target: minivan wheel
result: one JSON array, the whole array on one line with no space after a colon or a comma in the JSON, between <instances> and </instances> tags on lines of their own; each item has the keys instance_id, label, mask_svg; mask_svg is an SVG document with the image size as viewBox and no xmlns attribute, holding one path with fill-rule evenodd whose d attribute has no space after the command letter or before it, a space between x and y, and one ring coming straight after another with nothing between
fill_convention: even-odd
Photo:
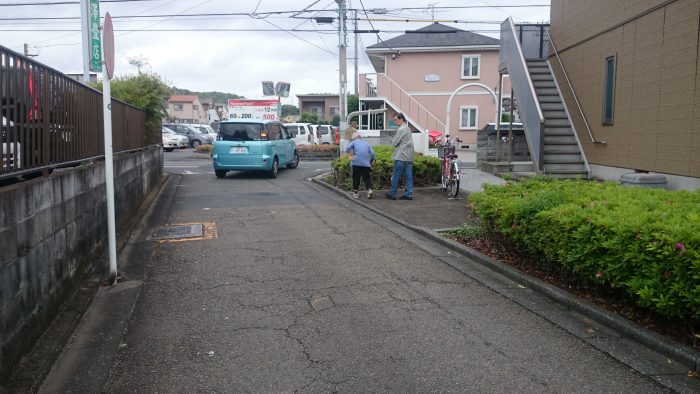
<instances>
[{"instance_id":1,"label":"minivan wheel","mask_svg":"<svg viewBox=\"0 0 700 394\"><path fill-rule=\"evenodd\" d=\"M294 156L291 162L287 164L287 168L293 169L298 167L299 161L299 157L297 152L295 150L294 155Z\"/></svg>"},{"instance_id":2,"label":"minivan wheel","mask_svg":"<svg viewBox=\"0 0 700 394\"><path fill-rule=\"evenodd\" d=\"M226 176L226 172L228 171L222 170L215 170L215 174L217 178L223 178Z\"/></svg>"},{"instance_id":3,"label":"minivan wheel","mask_svg":"<svg viewBox=\"0 0 700 394\"><path fill-rule=\"evenodd\" d=\"M195 148L201 145L202 144L201 141L197 140L193 140L191 144L193 148Z\"/></svg>"},{"instance_id":4,"label":"minivan wheel","mask_svg":"<svg viewBox=\"0 0 700 394\"><path fill-rule=\"evenodd\" d=\"M279 168L278 167L278 160L276 157L273 161L271 170L269 172L269 177L271 178L275 178L277 177Z\"/></svg>"}]
</instances>

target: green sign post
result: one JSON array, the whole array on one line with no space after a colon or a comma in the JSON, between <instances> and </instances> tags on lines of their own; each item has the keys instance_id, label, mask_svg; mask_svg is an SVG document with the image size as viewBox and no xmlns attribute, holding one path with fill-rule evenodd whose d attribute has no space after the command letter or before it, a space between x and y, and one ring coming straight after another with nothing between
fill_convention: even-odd
<instances>
[{"instance_id":1,"label":"green sign post","mask_svg":"<svg viewBox=\"0 0 700 394\"><path fill-rule=\"evenodd\" d=\"M100 29L100 19L99 0L89 0L88 11L89 28L90 58L89 67L91 71L98 72L102 72L102 61Z\"/></svg>"}]
</instances>

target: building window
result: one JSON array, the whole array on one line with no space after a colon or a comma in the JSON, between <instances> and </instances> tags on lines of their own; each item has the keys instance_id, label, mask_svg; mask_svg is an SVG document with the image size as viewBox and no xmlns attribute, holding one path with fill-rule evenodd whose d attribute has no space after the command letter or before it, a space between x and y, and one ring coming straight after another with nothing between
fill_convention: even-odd
<instances>
[{"instance_id":1,"label":"building window","mask_svg":"<svg viewBox=\"0 0 700 394\"><path fill-rule=\"evenodd\" d=\"M478 79L480 76L480 55L462 55L462 79Z\"/></svg>"},{"instance_id":2,"label":"building window","mask_svg":"<svg viewBox=\"0 0 700 394\"><path fill-rule=\"evenodd\" d=\"M603 105L603 116L602 123L605 125L612 125L614 120L615 85L616 73L616 56L610 56L605 59L605 73Z\"/></svg>"},{"instance_id":3,"label":"building window","mask_svg":"<svg viewBox=\"0 0 700 394\"><path fill-rule=\"evenodd\" d=\"M173 105L173 109L176 111L182 111L183 109L183 105L181 104L176 104L178 103L174 104Z\"/></svg>"},{"instance_id":4,"label":"building window","mask_svg":"<svg viewBox=\"0 0 700 394\"><path fill-rule=\"evenodd\" d=\"M311 113L316 115L319 119L323 117L323 112L321 107L310 107L310 109Z\"/></svg>"},{"instance_id":5,"label":"building window","mask_svg":"<svg viewBox=\"0 0 700 394\"><path fill-rule=\"evenodd\" d=\"M329 108L330 112L330 116L333 117L339 115L339 107L331 107Z\"/></svg>"},{"instance_id":6,"label":"building window","mask_svg":"<svg viewBox=\"0 0 700 394\"><path fill-rule=\"evenodd\" d=\"M192 108L193 106L193 110L198 110L199 106L197 105L193 105Z\"/></svg>"},{"instance_id":7,"label":"building window","mask_svg":"<svg viewBox=\"0 0 700 394\"><path fill-rule=\"evenodd\" d=\"M478 122L478 107L460 107L460 129L476 129Z\"/></svg>"}]
</instances>

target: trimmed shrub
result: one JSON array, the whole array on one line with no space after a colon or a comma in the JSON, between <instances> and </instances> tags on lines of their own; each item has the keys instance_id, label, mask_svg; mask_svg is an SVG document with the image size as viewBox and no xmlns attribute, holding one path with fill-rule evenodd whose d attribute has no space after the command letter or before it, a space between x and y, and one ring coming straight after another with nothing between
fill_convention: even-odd
<instances>
[{"instance_id":1,"label":"trimmed shrub","mask_svg":"<svg viewBox=\"0 0 700 394\"><path fill-rule=\"evenodd\" d=\"M600 183L585 181L564 181L537 178L501 186L485 186L484 192L471 194L470 203L487 231L502 237L533 256L564 267L576 277L584 281L624 289L638 305L665 316L700 321L700 192L674 191L622 187L612 182Z\"/></svg>"},{"instance_id":2,"label":"trimmed shrub","mask_svg":"<svg viewBox=\"0 0 700 394\"><path fill-rule=\"evenodd\" d=\"M306 144L304 145L298 145L297 148L298 152L326 152L337 153L339 149L338 145L330 144Z\"/></svg>"},{"instance_id":3,"label":"trimmed shrub","mask_svg":"<svg viewBox=\"0 0 700 394\"><path fill-rule=\"evenodd\" d=\"M382 145L373 147L375 154L375 160L371 168L371 173L374 189L388 189L390 185L391 179L393 172L393 160L390 158L394 151L394 147ZM440 174L440 162L439 158L416 155L414 159L413 168L413 179L414 187L418 187L435 186L439 180ZM332 166L332 173L331 177L327 179L329 183L347 190L352 189L352 171L350 165L350 159L346 156L333 159Z\"/></svg>"}]
</instances>

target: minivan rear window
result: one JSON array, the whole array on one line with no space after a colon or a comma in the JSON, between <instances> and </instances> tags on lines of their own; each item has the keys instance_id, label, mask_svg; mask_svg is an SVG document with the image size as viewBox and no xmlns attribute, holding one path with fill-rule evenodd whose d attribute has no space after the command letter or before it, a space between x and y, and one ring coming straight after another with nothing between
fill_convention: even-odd
<instances>
[{"instance_id":1,"label":"minivan rear window","mask_svg":"<svg viewBox=\"0 0 700 394\"><path fill-rule=\"evenodd\" d=\"M260 132L262 128L262 125L258 123L221 123L219 131L220 139L226 141L252 141L260 139Z\"/></svg>"}]
</instances>

